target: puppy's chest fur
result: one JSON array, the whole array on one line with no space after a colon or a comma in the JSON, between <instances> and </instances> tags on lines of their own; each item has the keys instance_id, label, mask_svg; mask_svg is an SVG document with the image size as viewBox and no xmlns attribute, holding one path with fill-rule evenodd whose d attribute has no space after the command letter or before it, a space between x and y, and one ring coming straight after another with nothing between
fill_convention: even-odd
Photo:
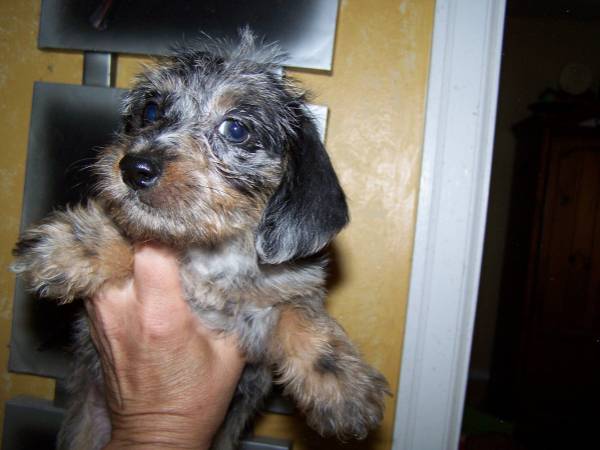
<instances>
[{"instance_id":1,"label":"puppy's chest fur","mask_svg":"<svg viewBox=\"0 0 600 450\"><path fill-rule=\"evenodd\" d=\"M236 331L250 360L261 359L265 343L279 318L280 307L311 302L322 304L325 296L324 284L325 280L324 258L310 259L299 262L275 265L259 264L253 245L242 239L227 242L217 246L192 246L186 250L182 258L181 273L182 282L187 299L204 324L217 331L231 332Z\"/></svg>"}]
</instances>

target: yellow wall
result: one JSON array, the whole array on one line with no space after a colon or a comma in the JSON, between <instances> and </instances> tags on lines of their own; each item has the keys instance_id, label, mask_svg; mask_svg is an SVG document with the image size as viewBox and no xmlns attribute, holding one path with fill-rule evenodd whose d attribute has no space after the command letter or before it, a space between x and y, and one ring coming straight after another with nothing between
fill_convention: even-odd
<instances>
[{"instance_id":1,"label":"yellow wall","mask_svg":"<svg viewBox=\"0 0 600 450\"><path fill-rule=\"evenodd\" d=\"M317 94L316 102L330 107L327 145L349 200L353 222L336 241L336 255L341 275L330 296L329 309L340 321L368 359L385 374L395 391L397 387L414 230L424 116L424 109L434 0L341 0L332 74L296 71L291 73ZM36 43L40 4L39 0L1 0L0 8L0 205L4 218L0 223L0 267L6 268L10 261L10 251L18 233L33 81L38 80L72 83L81 83L82 54L37 50ZM14 278L5 269L0 271L0 420L6 399L23 393L52 399L53 382L34 377L6 373ZM295 439L296 449L335 448L335 444L322 442L297 419L271 415L259 421L256 432ZM383 427L365 442L348 445L343 448L390 449L395 399L390 399ZM119 58L117 85L124 88L138 68L140 58L124 56Z\"/></svg>"}]
</instances>

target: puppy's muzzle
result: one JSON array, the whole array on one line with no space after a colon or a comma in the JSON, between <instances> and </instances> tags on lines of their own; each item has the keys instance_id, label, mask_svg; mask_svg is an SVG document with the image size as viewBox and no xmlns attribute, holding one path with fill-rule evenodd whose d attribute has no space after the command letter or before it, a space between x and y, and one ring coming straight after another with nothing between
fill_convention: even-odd
<instances>
[{"instance_id":1,"label":"puppy's muzzle","mask_svg":"<svg viewBox=\"0 0 600 450\"><path fill-rule=\"evenodd\" d=\"M160 177L162 170L161 166L158 161L146 157L127 155L120 160L119 166L122 178L125 183L134 190L147 189L155 185Z\"/></svg>"}]
</instances>

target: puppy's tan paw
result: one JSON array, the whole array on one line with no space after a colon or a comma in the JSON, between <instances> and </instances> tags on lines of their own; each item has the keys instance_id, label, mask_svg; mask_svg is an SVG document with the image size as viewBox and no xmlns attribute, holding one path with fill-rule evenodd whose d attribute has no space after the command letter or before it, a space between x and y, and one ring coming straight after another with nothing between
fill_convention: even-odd
<instances>
[{"instance_id":1,"label":"puppy's tan paw","mask_svg":"<svg viewBox=\"0 0 600 450\"><path fill-rule=\"evenodd\" d=\"M379 372L361 361L351 361L337 362L335 356L330 356L317 362L317 370L321 375L321 395L315 397L309 408L305 411L309 425L324 436L336 436L341 439L364 439L368 432L379 426L383 418L385 396L390 394L388 383Z\"/></svg>"},{"instance_id":2,"label":"puppy's tan paw","mask_svg":"<svg viewBox=\"0 0 600 450\"><path fill-rule=\"evenodd\" d=\"M322 309L290 308L282 308L275 336L273 353L278 373L278 382L285 386L285 392L294 398L299 407L306 414L309 425L324 436L334 435L342 439L350 438L363 439L367 433L379 425L383 417L385 396L390 393L387 381L378 371L366 364L339 324Z\"/></svg>"},{"instance_id":3,"label":"puppy's tan paw","mask_svg":"<svg viewBox=\"0 0 600 450\"><path fill-rule=\"evenodd\" d=\"M13 251L15 259L11 266L11 270L24 278L30 289L36 292L39 296L56 298L64 302L69 302L74 298L76 289L73 285L72 274L69 269L69 265L80 265L76 255L67 254L72 246L72 237L68 225L63 222L51 220L37 227L26 231L21 237ZM65 264L70 260L72 264Z\"/></svg>"},{"instance_id":4,"label":"puppy's tan paw","mask_svg":"<svg viewBox=\"0 0 600 450\"><path fill-rule=\"evenodd\" d=\"M131 273L132 255L131 246L125 241L99 208L92 204L87 207L82 207L55 213L41 224L24 231L13 252L15 259L10 269L23 278L28 286L40 296L55 298L64 303L69 302L78 297L90 297L105 281L127 277Z\"/></svg>"}]
</instances>

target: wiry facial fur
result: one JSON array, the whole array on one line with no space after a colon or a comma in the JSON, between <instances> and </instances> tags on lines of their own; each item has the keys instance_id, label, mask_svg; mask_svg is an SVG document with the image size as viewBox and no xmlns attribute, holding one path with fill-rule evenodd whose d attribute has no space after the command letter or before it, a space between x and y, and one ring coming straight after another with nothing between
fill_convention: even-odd
<instances>
[{"instance_id":1,"label":"wiry facial fur","mask_svg":"<svg viewBox=\"0 0 600 450\"><path fill-rule=\"evenodd\" d=\"M213 443L213 449L233 449L248 421L269 390L273 377L296 402L313 428L325 435L361 438L381 421L387 384L383 376L364 362L338 323L324 311L324 259L318 253L348 221L345 198L313 122L305 107L306 94L278 72L279 52L275 46L258 46L250 32L244 31L239 46L216 42L181 50L140 74L123 105L123 129L113 145L104 150L94 167L100 179L96 196L86 205L60 212L24 233L16 247L13 269L25 277L32 289L65 302L93 295L103 284L119 282L131 276L133 243L151 240L168 244L180 252L182 286L191 305L205 325L224 333L235 332L248 362L223 427ZM98 356L90 340L86 318L78 322L76 364L72 384L74 399L61 434L61 449L102 448L110 434ZM121 165L124 158L141 157L152 162L159 175L152 185L139 188L126 183ZM238 144L227 139L218 131L224 120L237 120L249 129L249 139ZM149 101L158 104L158 120L144 121L144 109Z\"/></svg>"}]
</instances>

